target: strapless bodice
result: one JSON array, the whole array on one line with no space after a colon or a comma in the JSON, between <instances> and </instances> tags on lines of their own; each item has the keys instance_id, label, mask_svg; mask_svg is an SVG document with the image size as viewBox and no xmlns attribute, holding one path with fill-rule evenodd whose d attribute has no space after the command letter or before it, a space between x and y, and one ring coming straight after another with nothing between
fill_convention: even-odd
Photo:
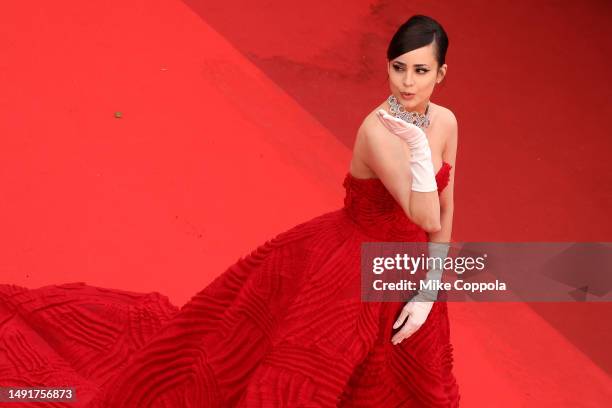
<instances>
[{"instance_id":1,"label":"strapless bodice","mask_svg":"<svg viewBox=\"0 0 612 408\"><path fill-rule=\"evenodd\" d=\"M344 208L350 218L368 235L377 239L392 241L427 241L427 233L406 216L403 210L386 188L379 178L358 178L347 172L343 184L345 189ZM450 179L450 171L452 167L449 163L443 161L442 165L435 176L438 187L439 195L447 185Z\"/></svg>"}]
</instances>

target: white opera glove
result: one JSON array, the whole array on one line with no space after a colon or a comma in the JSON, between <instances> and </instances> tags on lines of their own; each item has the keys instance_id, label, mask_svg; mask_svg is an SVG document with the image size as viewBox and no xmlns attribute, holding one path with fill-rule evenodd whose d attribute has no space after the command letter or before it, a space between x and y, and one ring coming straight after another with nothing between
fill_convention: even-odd
<instances>
[{"instance_id":1,"label":"white opera glove","mask_svg":"<svg viewBox=\"0 0 612 408\"><path fill-rule=\"evenodd\" d=\"M430 313L437 298L438 289L424 289L418 291L403 307L398 317L394 323L393 329L402 328L393 335L391 341L393 345L397 345L417 331L426 321ZM428 242L428 257L437 259L435 262L430 261L432 266L426 274L424 281L435 280L441 280L443 269L444 261L447 255L450 244L446 243Z\"/></svg>"},{"instance_id":2,"label":"white opera glove","mask_svg":"<svg viewBox=\"0 0 612 408\"><path fill-rule=\"evenodd\" d=\"M432 266L428 271L424 280L424 282L435 281L441 282L442 280L443 268L444 262L449 250L450 244L442 242L428 242L428 257L433 259L429 260L429 261ZM409 301L424 302L434 302L437 300L438 292L437 288L435 289L423 288L417 292L417 294Z\"/></svg>"},{"instance_id":3,"label":"white opera glove","mask_svg":"<svg viewBox=\"0 0 612 408\"><path fill-rule=\"evenodd\" d=\"M430 192L437 191L437 186L434 168L431 156L431 152L427 137L423 130L417 126L395 117L389 114L383 109L378 109L377 115L382 124L392 133L399 137L407 143L411 152L411 156L410 161L412 177L412 191L421 192Z\"/></svg>"}]
</instances>

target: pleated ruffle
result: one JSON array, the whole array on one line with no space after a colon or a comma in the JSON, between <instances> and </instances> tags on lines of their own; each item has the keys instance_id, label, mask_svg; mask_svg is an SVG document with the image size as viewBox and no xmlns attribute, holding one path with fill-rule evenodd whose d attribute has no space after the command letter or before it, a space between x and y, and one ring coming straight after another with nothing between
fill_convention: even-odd
<instances>
[{"instance_id":1,"label":"pleated ruffle","mask_svg":"<svg viewBox=\"0 0 612 408\"><path fill-rule=\"evenodd\" d=\"M361 302L360 245L376 237L386 238L398 236L421 242L427 238L407 223L401 228L389 224L398 220L384 211L396 212L379 181L344 181L348 192L344 208L310 219L274 237L240 259L178 309L159 293L143 294L76 283L32 289L0 284L0 385L72 385L77 387L78 403L70 406L91 408L314 407L457 407L460 398L453 372L453 356L446 303L436 301L424 326L397 346L391 345L392 326L404 303ZM445 165L437 174L442 189L451 165ZM66 405L32 403L37 407ZM375 218L379 229L368 221Z\"/></svg>"}]
</instances>

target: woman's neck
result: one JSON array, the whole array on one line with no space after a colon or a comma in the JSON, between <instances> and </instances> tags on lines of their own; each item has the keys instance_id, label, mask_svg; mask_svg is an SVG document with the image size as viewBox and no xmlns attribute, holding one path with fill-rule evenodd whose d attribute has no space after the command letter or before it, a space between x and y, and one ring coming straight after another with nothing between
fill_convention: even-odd
<instances>
[{"instance_id":1,"label":"woman's neck","mask_svg":"<svg viewBox=\"0 0 612 408\"><path fill-rule=\"evenodd\" d=\"M408 112L417 112L421 114L425 114L427 112L429 103L430 105L430 100L426 100L421 104L414 108L409 108L403 105L402 105L404 109ZM386 104L389 109L390 106L390 102L389 104L388 100ZM431 107L428 108L431 109Z\"/></svg>"},{"instance_id":2,"label":"woman's neck","mask_svg":"<svg viewBox=\"0 0 612 408\"><path fill-rule=\"evenodd\" d=\"M408 111L417 112L421 114L425 114L427 110L427 108L429 104L429 100L426 100L428 101L424 101L421 105L420 103L416 108L412 109L412 110L405 107L404 108Z\"/></svg>"}]
</instances>

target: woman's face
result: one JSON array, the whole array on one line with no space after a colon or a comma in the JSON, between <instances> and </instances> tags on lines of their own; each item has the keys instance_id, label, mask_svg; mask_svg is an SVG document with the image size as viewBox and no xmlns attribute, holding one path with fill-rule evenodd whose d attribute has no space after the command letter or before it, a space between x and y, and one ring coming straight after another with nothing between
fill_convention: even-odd
<instances>
[{"instance_id":1,"label":"woman's face","mask_svg":"<svg viewBox=\"0 0 612 408\"><path fill-rule=\"evenodd\" d=\"M408 111L416 111L424 113L425 109L436 84L441 82L446 72L447 67L446 64L439 67L434 54L435 46L433 42L428 45L403 54L388 62L387 68L389 75L390 90L400 104Z\"/></svg>"}]
</instances>

